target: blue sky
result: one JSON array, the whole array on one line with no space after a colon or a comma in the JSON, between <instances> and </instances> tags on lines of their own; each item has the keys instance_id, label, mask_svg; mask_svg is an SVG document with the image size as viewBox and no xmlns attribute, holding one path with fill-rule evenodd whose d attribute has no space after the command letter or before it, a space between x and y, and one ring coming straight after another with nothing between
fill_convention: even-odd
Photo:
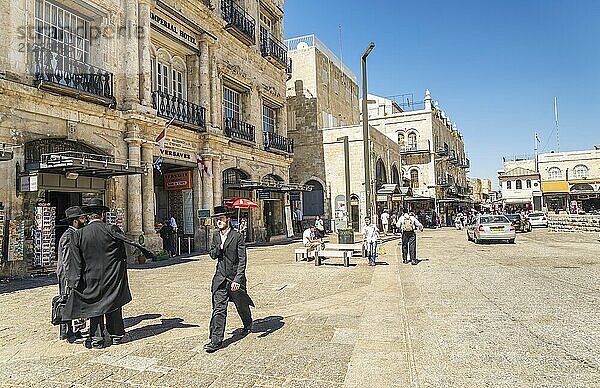
<instances>
[{"instance_id":1,"label":"blue sky","mask_svg":"<svg viewBox=\"0 0 600 388\"><path fill-rule=\"evenodd\" d=\"M515 1L396 1L285 0L285 38L314 33L335 53L339 54L339 25L342 25L342 49L344 61L360 79L360 56L371 40L377 45L368 58L368 91L383 97L413 92L415 100L422 100L426 87L431 90L432 96L464 135L466 149L472 162L470 176L490 178L497 187L496 170L502 167L502 156L533 153L533 133L538 130L541 143L540 148L549 151L558 149L554 129L554 96L558 98L561 151L589 149L600 142L600 37L600 0L563 1L541 0Z\"/></svg>"}]
</instances>

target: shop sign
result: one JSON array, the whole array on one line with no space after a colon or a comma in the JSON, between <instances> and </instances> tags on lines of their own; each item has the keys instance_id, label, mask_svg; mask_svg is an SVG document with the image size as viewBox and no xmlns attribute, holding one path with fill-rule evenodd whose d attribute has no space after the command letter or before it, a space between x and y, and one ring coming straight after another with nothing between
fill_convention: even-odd
<instances>
[{"instance_id":1,"label":"shop sign","mask_svg":"<svg viewBox=\"0 0 600 388\"><path fill-rule=\"evenodd\" d=\"M198 43L194 35L190 30L183 28L169 17L164 14L161 14L155 11L150 12L151 24L169 35L187 44L192 46L197 49L198 47Z\"/></svg>"},{"instance_id":2,"label":"shop sign","mask_svg":"<svg viewBox=\"0 0 600 388\"><path fill-rule=\"evenodd\" d=\"M20 177L20 191L23 192L30 192L37 191L38 189L38 177L39 176L36 175L32 176L24 176Z\"/></svg>"},{"instance_id":3,"label":"shop sign","mask_svg":"<svg viewBox=\"0 0 600 388\"><path fill-rule=\"evenodd\" d=\"M377 195L376 200L378 202L387 202L388 198L388 196L386 195Z\"/></svg>"},{"instance_id":4,"label":"shop sign","mask_svg":"<svg viewBox=\"0 0 600 388\"><path fill-rule=\"evenodd\" d=\"M258 194L258 198L262 200L269 199L271 198L271 192L269 191L259 191Z\"/></svg>"},{"instance_id":5,"label":"shop sign","mask_svg":"<svg viewBox=\"0 0 600 388\"><path fill-rule=\"evenodd\" d=\"M200 218L210 218L210 209L198 209L197 212L197 217Z\"/></svg>"},{"instance_id":6,"label":"shop sign","mask_svg":"<svg viewBox=\"0 0 600 388\"><path fill-rule=\"evenodd\" d=\"M164 175L164 190L181 190L192 189L192 172L188 170L186 171L182 171L166 173Z\"/></svg>"}]
</instances>

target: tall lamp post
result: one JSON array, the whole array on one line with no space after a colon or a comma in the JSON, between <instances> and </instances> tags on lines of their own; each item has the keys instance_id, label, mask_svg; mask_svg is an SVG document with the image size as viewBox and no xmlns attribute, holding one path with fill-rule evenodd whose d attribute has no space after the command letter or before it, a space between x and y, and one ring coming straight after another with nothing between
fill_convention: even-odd
<instances>
[{"instance_id":1,"label":"tall lamp post","mask_svg":"<svg viewBox=\"0 0 600 388\"><path fill-rule=\"evenodd\" d=\"M346 227L352 227L352 221L350 209L350 176L349 153L349 137L347 136L337 138L337 141L343 141L343 147L345 166L345 207L347 218L347 223Z\"/></svg>"},{"instance_id":2,"label":"tall lamp post","mask_svg":"<svg viewBox=\"0 0 600 388\"><path fill-rule=\"evenodd\" d=\"M367 94L367 84L366 61L367 57L371 52L375 46L374 42L371 42L362 55L361 60L362 88L362 108L363 130L364 165L365 173L365 189L366 211L366 216L371 218L371 194L370 159L369 134L368 119Z\"/></svg>"}]
</instances>

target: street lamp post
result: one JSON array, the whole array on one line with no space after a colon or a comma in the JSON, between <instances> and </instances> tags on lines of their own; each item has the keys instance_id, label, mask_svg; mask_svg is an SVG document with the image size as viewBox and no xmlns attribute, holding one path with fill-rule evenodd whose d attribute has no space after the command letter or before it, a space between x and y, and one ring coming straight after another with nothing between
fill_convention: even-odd
<instances>
[{"instance_id":1,"label":"street lamp post","mask_svg":"<svg viewBox=\"0 0 600 388\"><path fill-rule=\"evenodd\" d=\"M336 139L339 141L343 141L343 146L345 165L345 208L347 216L348 221L348 225L345 227L351 227L351 223L352 217L351 219L350 204L350 177L349 154L349 136L344 136Z\"/></svg>"},{"instance_id":2,"label":"street lamp post","mask_svg":"<svg viewBox=\"0 0 600 388\"><path fill-rule=\"evenodd\" d=\"M362 89L362 108L363 130L364 165L365 173L365 189L366 211L366 216L371 217L371 194L370 159L368 117L367 94L367 84L366 61L367 57L371 52L375 46L374 42L371 42L362 55L361 59Z\"/></svg>"}]
</instances>

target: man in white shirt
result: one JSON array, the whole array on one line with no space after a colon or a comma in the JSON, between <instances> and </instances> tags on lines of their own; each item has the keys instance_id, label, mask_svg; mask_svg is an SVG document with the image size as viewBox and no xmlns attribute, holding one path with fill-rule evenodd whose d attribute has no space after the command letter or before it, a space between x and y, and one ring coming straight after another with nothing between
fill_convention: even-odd
<instances>
[{"instance_id":1,"label":"man in white shirt","mask_svg":"<svg viewBox=\"0 0 600 388\"><path fill-rule=\"evenodd\" d=\"M315 230L316 230L314 225L311 225L310 228L306 229L303 233L303 243L305 247L310 247L311 249L315 248L318 249L322 247L323 243L321 239L317 238L315 234Z\"/></svg>"},{"instance_id":2,"label":"man in white shirt","mask_svg":"<svg viewBox=\"0 0 600 388\"><path fill-rule=\"evenodd\" d=\"M377 248L377 242L379 238L378 229L376 225L372 222L370 217L365 217L365 225L363 228L363 242L365 246L366 253L369 260L369 265L374 267L376 262Z\"/></svg>"},{"instance_id":3,"label":"man in white shirt","mask_svg":"<svg viewBox=\"0 0 600 388\"><path fill-rule=\"evenodd\" d=\"M390 216L386 209L385 208L383 212L380 216L381 221L382 225L382 229L384 236L387 236L389 220Z\"/></svg>"},{"instance_id":4,"label":"man in white shirt","mask_svg":"<svg viewBox=\"0 0 600 388\"><path fill-rule=\"evenodd\" d=\"M407 210L404 210L404 214L397 220L397 226L402 232L402 255L404 264L408 263L408 258L410 255L411 264L415 266L418 262L416 258L416 229L423 231L423 226L416 217L412 214L409 215Z\"/></svg>"},{"instance_id":5,"label":"man in white shirt","mask_svg":"<svg viewBox=\"0 0 600 388\"><path fill-rule=\"evenodd\" d=\"M297 207L294 213L294 218L296 229L298 232L302 232L302 226L303 214L301 209Z\"/></svg>"}]
</instances>

